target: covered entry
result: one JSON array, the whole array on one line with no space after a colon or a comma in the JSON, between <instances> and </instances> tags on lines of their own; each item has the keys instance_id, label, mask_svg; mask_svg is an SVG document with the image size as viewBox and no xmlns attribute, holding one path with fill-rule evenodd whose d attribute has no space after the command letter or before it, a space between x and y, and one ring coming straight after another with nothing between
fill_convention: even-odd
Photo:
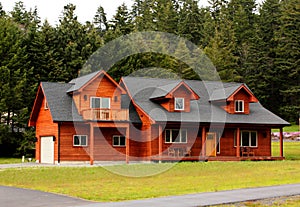
<instances>
[{"instance_id":1,"label":"covered entry","mask_svg":"<svg viewBox=\"0 0 300 207\"><path fill-rule=\"evenodd\" d=\"M46 163L53 164L54 162L54 140L53 142L54 137L52 136L44 136L46 137L41 137L41 144L40 153L41 151L40 162L42 163Z\"/></svg>"},{"instance_id":2,"label":"covered entry","mask_svg":"<svg viewBox=\"0 0 300 207\"><path fill-rule=\"evenodd\" d=\"M216 133L211 133L211 132L206 134L206 139L205 146L206 148L205 153L206 151L206 156L216 156Z\"/></svg>"}]
</instances>

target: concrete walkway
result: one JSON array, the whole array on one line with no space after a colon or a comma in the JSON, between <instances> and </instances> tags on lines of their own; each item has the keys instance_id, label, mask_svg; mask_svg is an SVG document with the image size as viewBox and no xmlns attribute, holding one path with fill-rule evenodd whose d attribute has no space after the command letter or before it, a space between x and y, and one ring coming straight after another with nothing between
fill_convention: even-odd
<instances>
[{"instance_id":1,"label":"concrete walkway","mask_svg":"<svg viewBox=\"0 0 300 207\"><path fill-rule=\"evenodd\" d=\"M153 207L151 206L159 207L191 207L224 204L253 200L257 200L283 196L287 196L300 195L300 183L298 184L292 184L268 187L254 188L242 189L216 192L192 194L177 196L173 196L141 200L118 202L101 202L97 203L55 194L17 188L0 186L0 202L2 206L9 207L63 207L75 206L86 207Z\"/></svg>"}]
</instances>

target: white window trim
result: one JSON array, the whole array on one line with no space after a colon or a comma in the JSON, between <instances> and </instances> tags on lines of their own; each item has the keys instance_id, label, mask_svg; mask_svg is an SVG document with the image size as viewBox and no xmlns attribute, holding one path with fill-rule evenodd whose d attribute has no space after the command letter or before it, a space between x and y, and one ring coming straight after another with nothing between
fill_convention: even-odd
<instances>
[{"instance_id":1,"label":"white window trim","mask_svg":"<svg viewBox=\"0 0 300 207\"><path fill-rule=\"evenodd\" d=\"M77 146L81 147L80 146L84 147L88 146L88 136L86 135L79 135L75 134L77 135L73 135L73 146L79 147ZM74 143L75 136L79 136L80 137L79 142L78 146L77 144L76 146ZM86 144L84 145L81 144L81 137L85 137L86 139Z\"/></svg>"},{"instance_id":2,"label":"white window trim","mask_svg":"<svg viewBox=\"0 0 300 207\"><path fill-rule=\"evenodd\" d=\"M92 106L92 99L99 99L100 100L100 109L110 109L111 105L111 102L110 97L90 97L90 108L94 108ZM100 99L104 99L102 98L108 99L109 103L108 101L109 107L108 108L104 108L101 106L102 104L102 100Z\"/></svg>"},{"instance_id":3,"label":"white window trim","mask_svg":"<svg viewBox=\"0 0 300 207\"><path fill-rule=\"evenodd\" d=\"M44 109L47 110L49 109L48 103L46 99L44 102Z\"/></svg>"},{"instance_id":4,"label":"white window trim","mask_svg":"<svg viewBox=\"0 0 300 207\"><path fill-rule=\"evenodd\" d=\"M183 143L187 143L187 138L188 140L187 134L187 130L185 129L166 129L165 131L165 143L174 143L178 144ZM172 139L173 141L172 132L174 130L179 130L179 142L173 142ZM181 134L182 136L182 131L185 131L185 135L186 139L185 142L182 142L182 138ZM170 131L170 141L168 142L166 141L167 139L167 134L166 132L167 130Z\"/></svg>"},{"instance_id":5,"label":"white window trim","mask_svg":"<svg viewBox=\"0 0 300 207\"><path fill-rule=\"evenodd\" d=\"M185 98L175 98L174 102L175 108L175 110L179 110L180 111L185 110L184 99ZM177 108L177 104L175 103L179 100L182 100L182 108L178 109L180 108Z\"/></svg>"},{"instance_id":6,"label":"white window trim","mask_svg":"<svg viewBox=\"0 0 300 207\"><path fill-rule=\"evenodd\" d=\"M254 147L252 148L258 147L258 132L253 130L252 131L250 130L241 130L240 133L240 147ZM247 132L251 134L251 132L255 132L256 134L256 144L255 146L251 146L251 137L249 137L249 146L243 146L242 143L242 132ZM236 144L236 137L237 139L236 135L236 131L234 131L234 147L238 146Z\"/></svg>"},{"instance_id":7,"label":"white window trim","mask_svg":"<svg viewBox=\"0 0 300 207\"><path fill-rule=\"evenodd\" d=\"M235 109L235 112L241 113L239 112L244 112L244 100L235 100L235 107L234 105ZM239 108L240 104L241 102L242 104L242 110L240 110L240 106ZM236 107L237 105L238 103L238 107Z\"/></svg>"},{"instance_id":8,"label":"white window trim","mask_svg":"<svg viewBox=\"0 0 300 207\"><path fill-rule=\"evenodd\" d=\"M123 135L113 135L112 144L114 147L126 147L126 137ZM124 137L125 139L125 145L121 145L120 142L121 144L121 137ZM119 144L117 145L114 144L114 139L117 138L118 138L119 142L118 140Z\"/></svg>"}]
</instances>

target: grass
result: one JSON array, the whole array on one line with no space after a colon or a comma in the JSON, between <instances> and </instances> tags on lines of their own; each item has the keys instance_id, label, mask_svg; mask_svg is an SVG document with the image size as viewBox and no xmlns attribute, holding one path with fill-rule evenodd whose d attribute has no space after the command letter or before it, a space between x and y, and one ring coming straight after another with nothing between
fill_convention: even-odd
<instances>
[{"instance_id":1,"label":"grass","mask_svg":"<svg viewBox=\"0 0 300 207\"><path fill-rule=\"evenodd\" d=\"M86 167L80 168L60 167L7 169L0 171L0 185L15 186L69 195L95 201L116 201L138 199L201 192L208 192L251 187L275 185L300 182L300 161L275 161L273 162L225 162L179 163L166 172L153 176L136 178L132 177L126 177L114 174L104 168L98 167ZM171 167L169 162L164 164L145 164L114 166L107 168L112 171L121 167L125 170L137 172L152 170L158 166L165 167Z\"/></svg>"},{"instance_id":2,"label":"grass","mask_svg":"<svg viewBox=\"0 0 300 207\"><path fill-rule=\"evenodd\" d=\"M284 127L283 130L285 132L295 132L299 131L299 125L292 125L290 126ZM272 129L272 132L279 132L279 129Z\"/></svg>"},{"instance_id":3,"label":"grass","mask_svg":"<svg viewBox=\"0 0 300 207\"><path fill-rule=\"evenodd\" d=\"M283 150L286 160L299 160L300 162L300 142L284 142ZM272 142L272 156L278 156L280 155L279 142Z\"/></svg>"},{"instance_id":4,"label":"grass","mask_svg":"<svg viewBox=\"0 0 300 207\"><path fill-rule=\"evenodd\" d=\"M22 159L20 158L6 158L0 157L0 164L8 164L21 163L22 161Z\"/></svg>"},{"instance_id":5,"label":"grass","mask_svg":"<svg viewBox=\"0 0 300 207\"><path fill-rule=\"evenodd\" d=\"M202 192L209 192L241 188L265 186L294 183L300 183L300 142L284 142L284 150L287 160L283 161L237 162L209 162L179 163L175 165L170 163L156 164L143 164L129 165L107 166L106 169L99 167L42 167L22 168L0 169L0 185L13 186L63 194L90 200L99 201L117 201L139 199ZM130 177L125 177L111 172L120 172L133 176L146 174L150 172L154 173L160 171L165 171L152 176ZM279 142L273 142L273 156L279 156ZM295 207L299 203L299 199L291 202L296 202Z\"/></svg>"},{"instance_id":6,"label":"grass","mask_svg":"<svg viewBox=\"0 0 300 207\"><path fill-rule=\"evenodd\" d=\"M297 196L285 197L279 197L266 199L255 201L248 201L235 204L223 205L217 205L214 207L236 207L234 206L243 207L274 207L272 206L276 207L280 206L285 207L296 207L300 206L300 197L298 194Z\"/></svg>"}]
</instances>

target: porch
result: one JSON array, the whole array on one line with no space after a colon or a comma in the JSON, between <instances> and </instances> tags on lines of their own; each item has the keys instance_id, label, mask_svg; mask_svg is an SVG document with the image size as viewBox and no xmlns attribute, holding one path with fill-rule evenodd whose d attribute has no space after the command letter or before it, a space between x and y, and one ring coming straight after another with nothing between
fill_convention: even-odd
<instances>
[{"instance_id":1,"label":"porch","mask_svg":"<svg viewBox=\"0 0 300 207\"><path fill-rule=\"evenodd\" d=\"M204 161L202 162L213 161L275 161L284 160L284 157L280 157L264 156L257 156L245 157L225 156L208 157L192 156L184 157L168 156L164 156L158 157L160 156L154 156L156 157L151 157L151 161L156 162L177 162L186 161L199 162Z\"/></svg>"}]
</instances>

